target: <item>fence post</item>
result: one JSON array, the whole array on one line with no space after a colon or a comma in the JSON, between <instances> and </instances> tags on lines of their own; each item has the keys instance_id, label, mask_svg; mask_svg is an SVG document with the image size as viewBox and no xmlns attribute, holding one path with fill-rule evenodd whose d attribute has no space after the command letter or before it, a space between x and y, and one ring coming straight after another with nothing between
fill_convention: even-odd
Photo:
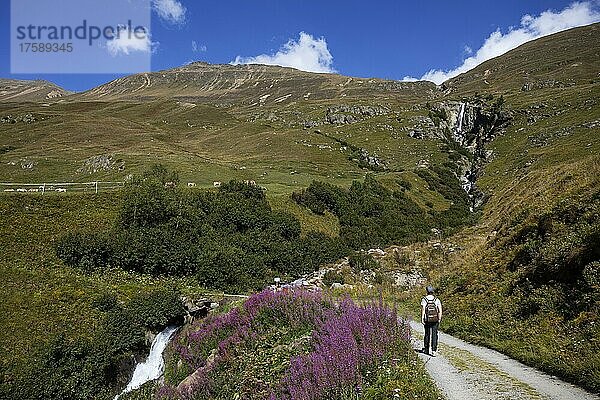
<instances>
[{"instance_id":1,"label":"fence post","mask_svg":"<svg viewBox=\"0 0 600 400\"><path fill-rule=\"evenodd\" d=\"M42 196L45 192L46 182L45 184L44 182L42 190Z\"/></svg>"},{"instance_id":2,"label":"fence post","mask_svg":"<svg viewBox=\"0 0 600 400\"><path fill-rule=\"evenodd\" d=\"M98 192L98 181L96 181L95 184L95 194L99 193Z\"/></svg>"}]
</instances>

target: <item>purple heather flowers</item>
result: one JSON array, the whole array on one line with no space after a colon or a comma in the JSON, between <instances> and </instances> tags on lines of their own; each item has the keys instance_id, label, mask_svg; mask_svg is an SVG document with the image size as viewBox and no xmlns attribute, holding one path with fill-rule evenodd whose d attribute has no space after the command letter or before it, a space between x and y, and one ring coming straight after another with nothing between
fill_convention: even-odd
<instances>
[{"instance_id":1,"label":"purple heather flowers","mask_svg":"<svg viewBox=\"0 0 600 400\"><path fill-rule=\"evenodd\" d=\"M399 319L395 311L380 303L370 303L361 307L348 298L338 303L319 292L309 292L301 290L275 292L268 290L251 296L242 306L222 315L212 316L197 322L188 330L180 334L173 342L173 348L181 361L179 368L185 368L190 375L176 386L163 386L158 393L160 399L209 399L218 397L218 389L211 378L214 372L247 348L261 341L262 333L274 327L285 327L291 330L310 333L310 349L292 358L288 367L279 381L270 388L269 400L287 400L340 399L358 395L370 376L368 371L373 371L387 359L398 357L404 350L403 344L409 341L410 331L406 322Z\"/></svg>"}]
</instances>

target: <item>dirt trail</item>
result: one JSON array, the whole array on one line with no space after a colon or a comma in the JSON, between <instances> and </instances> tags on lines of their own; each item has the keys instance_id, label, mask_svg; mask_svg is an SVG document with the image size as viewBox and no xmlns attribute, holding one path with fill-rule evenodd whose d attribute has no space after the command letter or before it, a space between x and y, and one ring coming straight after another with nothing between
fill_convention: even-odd
<instances>
[{"instance_id":1,"label":"dirt trail","mask_svg":"<svg viewBox=\"0 0 600 400\"><path fill-rule=\"evenodd\" d=\"M426 368L448 400L473 400L477 399L502 400L527 400L531 399L550 400L600 400L600 397L585 391L575 386L520 363L498 352L479 346L473 345L441 332L439 336L438 357L432 357L419 353L420 358L425 362ZM415 349L422 349L423 328L422 324L411 322L414 334L413 345Z\"/></svg>"}]
</instances>

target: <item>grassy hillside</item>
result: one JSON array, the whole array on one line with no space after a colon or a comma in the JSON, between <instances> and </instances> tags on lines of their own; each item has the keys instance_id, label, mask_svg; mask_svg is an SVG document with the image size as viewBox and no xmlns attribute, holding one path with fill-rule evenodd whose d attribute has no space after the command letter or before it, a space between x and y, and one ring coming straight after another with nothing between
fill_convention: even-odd
<instances>
[{"instance_id":1,"label":"grassy hillside","mask_svg":"<svg viewBox=\"0 0 600 400\"><path fill-rule=\"evenodd\" d=\"M38 105L20 106L0 105L0 114L13 115L28 113L36 117L34 122L0 125L1 160L0 181L29 183L56 182L122 181L126 176L140 172L152 163L160 162L179 171L182 179L206 187L217 181L227 181L231 179L251 179L277 193L288 193L297 188L306 187L314 178L344 185L364 175L364 169L341 140L378 157L392 170L413 169L420 160L445 161L434 141L423 142L406 136L397 120L401 110L386 116L369 117L364 121L340 126L329 124L313 129L303 129L303 118L325 119L328 104L319 105L315 113L308 107L288 106L299 114L289 121L282 110L276 110L283 120L271 122L256 111L252 112L219 108L209 105L189 106L173 100L161 100L143 104L125 103L62 103L44 107Z\"/></svg>"},{"instance_id":2,"label":"grassy hillside","mask_svg":"<svg viewBox=\"0 0 600 400\"><path fill-rule=\"evenodd\" d=\"M0 103L0 116L12 116L16 123L0 124L0 181L31 183L53 182L120 181L159 161L172 169L180 170L181 179L206 187L232 179L251 179L277 193L287 193L307 185L315 178L344 186L364 175L365 169L356 154L359 148L378 158L391 170L412 169L422 159L444 160L437 150L438 144L412 139L405 134L415 120L428 116L423 103L439 91L430 83L403 83L373 79L358 79L329 74L313 74L281 67L212 65L197 63L176 69L122 78L84 93L72 95L48 104L26 104ZM338 119L327 119L332 112Z\"/></svg>"},{"instance_id":3,"label":"grassy hillside","mask_svg":"<svg viewBox=\"0 0 600 400\"><path fill-rule=\"evenodd\" d=\"M510 91L519 92L542 91L548 89L568 89L574 85L591 84L597 82L598 64L600 57L597 51L597 44L600 28L600 24L596 23L592 25L576 28L563 32L547 36L524 44L505 54L485 62L471 70L444 83L445 87L455 94L464 94L478 92L501 92Z\"/></svg>"},{"instance_id":4,"label":"grassy hillside","mask_svg":"<svg viewBox=\"0 0 600 400\"><path fill-rule=\"evenodd\" d=\"M416 266L439 289L447 310L443 328L466 339L492 346L521 360L596 391L600 389L598 350L598 279L599 243L598 198L600 154L600 83L597 79L599 24L563 32L528 43L438 87L426 82L411 83L307 73L285 68L261 66L215 66L198 63L176 69L122 78L84 93L48 101L35 97L0 97L0 182L38 183L108 181L125 181L158 162L179 173L182 186L194 182L190 194L231 179L253 180L265 189L271 209L291 213L300 223L302 236L314 229L332 237L375 238L385 244L400 230L400 208L419 216L418 238L427 239L431 220L457 227L447 216L466 204L467 198L455 179L474 167L483 205L470 216L478 223L457 233L448 228L435 240L405 247L409 258L392 260L385 266L387 275ZM6 291L0 314L6 333L1 339L3 388L36 372L31 361L51 345L77 356L80 343L94 343L107 315L95 306L100 295L113 294L125 311L130 300L151 293L157 286L173 285L185 294L203 293L196 279L153 277L111 269L87 273L65 266L55 255L55 242L65 234L79 229L107 232L114 226L123 195L119 192L80 194L68 193L0 193L0 242L4 253L0 265ZM291 355L304 332L274 329L265 332L264 340L277 348L272 357ZM470 131L463 133L465 144L456 142L458 109L469 106ZM367 175L380 183L359 196L361 185ZM416 292L396 293L398 301L415 301ZM13 82L2 82L21 94L33 93ZM314 180L321 181L295 200L289 195L309 187ZM356 225L379 234L360 236ZM376 284L388 288L389 279L378 276ZM96 354L84 345L86 360ZM65 347L55 339L65 334ZM258 356L257 363L273 362ZM414 312L414 303L402 306ZM476 142L475 151L465 143Z\"/></svg>"},{"instance_id":5,"label":"grassy hillside","mask_svg":"<svg viewBox=\"0 0 600 400\"><path fill-rule=\"evenodd\" d=\"M55 255L54 244L59 237L74 229L107 229L118 208L120 197L111 194L96 196L71 195L67 196L48 195L22 196L1 196L0 201L0 239L3 252L0 268L4 282L4 299L1 304L0 323L7 330L0 340L3 382L12 382L33 365L37 352L58 336L65 335L68 340L91 337L99 324L101 313L92 305L103 293L115 293L122 302L136 294L149 291L172 280L144 276L117 271L106 271L96 274L84 274L62 265ZM188 293L202 293L201 289L192 281L180 280L177 284Z\"/></svg>"}]
</instances>

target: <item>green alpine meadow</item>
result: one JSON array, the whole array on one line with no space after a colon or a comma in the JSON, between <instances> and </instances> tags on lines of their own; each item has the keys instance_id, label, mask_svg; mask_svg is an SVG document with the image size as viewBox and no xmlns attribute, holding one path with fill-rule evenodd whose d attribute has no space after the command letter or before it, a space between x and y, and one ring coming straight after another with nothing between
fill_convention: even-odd
<instances>
[{"instance_id":1,"label":"green alpine meadow","mask_svg":"<svg viewBox=\"0 0 600 400\"><path fill-rule=\"evenodd\" d=\"M506 379L502 364L483 364L447 340L446 335L500 352L506 357L573 385L594 399L600 390L600 26L599 22L537 38L441 83L352 77L256 63L220 64L192 62L176 68L126 75L85 91L73 92L47 81L0 79L0 327L0 399L81 400L186 399L252 400L453 399L451 390L439 382L436 366L483 390L501 394L505 384L473 379L476 369L496 379ZM421 355L420 303L429 285L443 304L439 357ZM521 393L518 398L545 398L536 382L511 380L509 393Z\"/></svg>"}]
</instances>

